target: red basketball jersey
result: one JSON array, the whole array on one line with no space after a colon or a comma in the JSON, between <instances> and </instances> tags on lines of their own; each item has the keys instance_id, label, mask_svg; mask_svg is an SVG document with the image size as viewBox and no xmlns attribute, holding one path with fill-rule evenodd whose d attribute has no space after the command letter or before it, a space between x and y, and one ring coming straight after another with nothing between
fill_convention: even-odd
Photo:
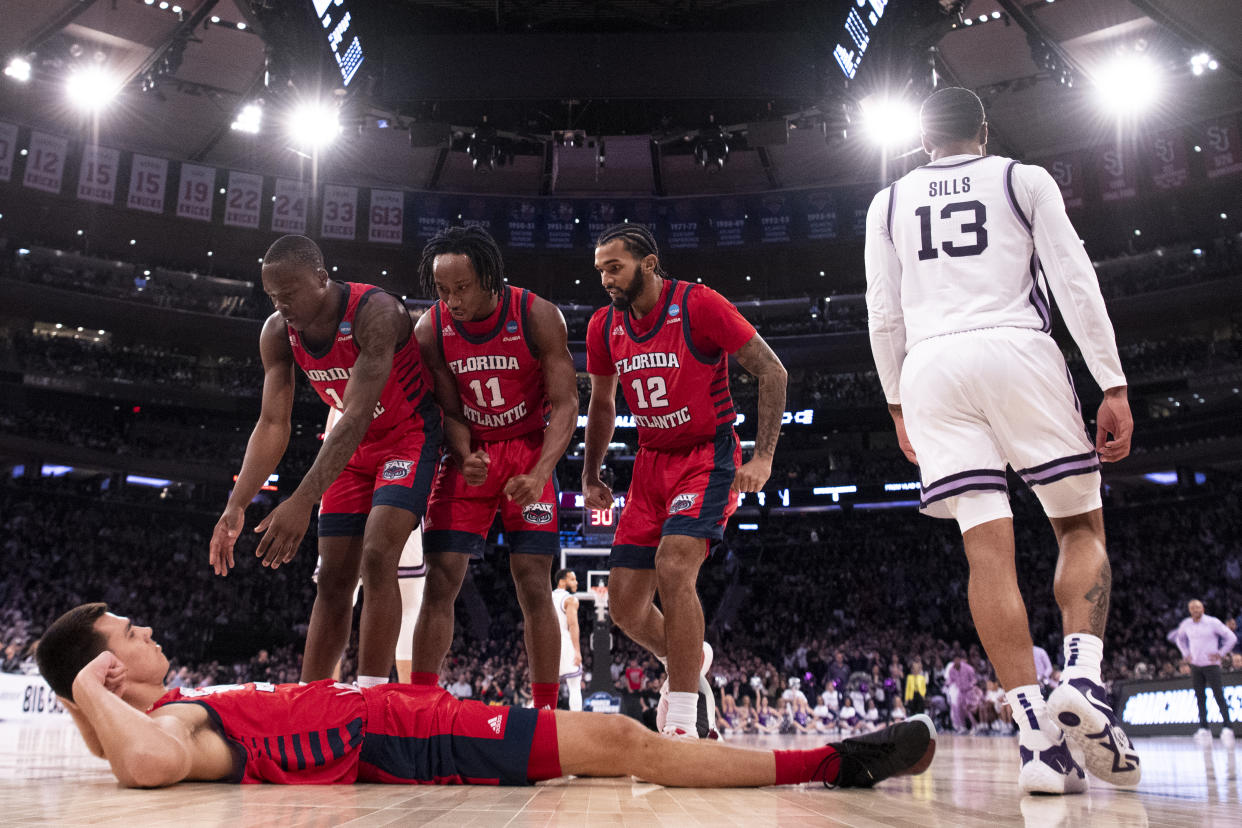
<instances>
[{"instance_id":1,"label":"red basketball jersey","mask_svg":"<svg viewBox=\"0 0 1242 828\"><path fill-rule=\"evenodd\" d=\"M288 335L295 361L304 371L312 386L327 405L343 411L345 389L360 350L355 337L355 319L364 304L382 289L371 285L345 282L347 289L333 342L321 351L310 350L299 332L289 326ZM392 369L373 414L373 420L363 440L373 439L400 425L409 428L422 429L424 417L431 418L438 416L419 354L417 342L411 329L410 337L395 351Z\"/></svg>"},{"instance_id":2,"label":"red basketball jersey","mask_svg":"<svg viewBox=\"0 0 1242 828\"><path fill-rule=\"evenodd\" d=\"M652 313L658 314L651 329L641 335L634 332L631 314L608 306L597 311L591 327L604 337L603 349L618 376L622 392L636 423L640 448L667 449L689 446L712 440L720 429L730 427L736 418L728 384L728 352L721 350L714 354L702 353L691 338L693 298L709 288L673 280Z\"/></svg>"},{"instance_id":3,"label":"red basketball jersey","mask_svg":"<svg viewBox=\"0 0 1242 828\"><path fill-rule=\"evenodd\" d=\"M195 703L203 706L241 759L239 774L231 780L245 783L312 784L353 783L357 779L359 754L365 733L367 709L363 694L358 687L326 679L306 684L282 684L256 683L212 686L194 690L179 687L168 692L153 705L152 711L171 703Z\"/></svg>"},{"instance_id":4,"label":"red basketball jersey","mask_svg":"<svg viewBox=\"0 0 1242 828\"><path fill-rule=\"evenodd\" d=\"M473 437L485 441L507 440L544 428L549 407L541 365L529 331L529 310L535 296L527 290L507 286L501 296L496 311L485 320L464 324L454 321L442 301L433 307L441 352L454 378Z\"/></svg>"}]
</instances>

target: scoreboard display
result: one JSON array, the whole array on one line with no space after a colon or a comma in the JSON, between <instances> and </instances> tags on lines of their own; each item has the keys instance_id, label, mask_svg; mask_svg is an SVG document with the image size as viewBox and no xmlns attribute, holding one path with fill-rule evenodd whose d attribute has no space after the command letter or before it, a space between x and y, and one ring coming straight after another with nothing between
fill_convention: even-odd
<instances>
[{"instance_id":1,"label":"scoreboard display","mask_svg":"<svg viewBox=\"0 0 1242 828\"><path fill-rule=\"evenodd\" d=\"M356 0L312 0L313 9L321 25L330 50L339 69L343 84L347 89L365 60L362 41L358 33L358 26L354 16Z\"/></svg>"},{"instance_id":2,"label":"scoreboard display","mask_svg":"<svg viewBox=\"0 0 1242 828\"><path fill-rule=\"evenodd\" d=\"M617 518L619 511L619 507L615 505L608 509L590 509L584 508L581 523L581 532L585 546L610 546L615 535Z\"/></svg>"}]
</instances>

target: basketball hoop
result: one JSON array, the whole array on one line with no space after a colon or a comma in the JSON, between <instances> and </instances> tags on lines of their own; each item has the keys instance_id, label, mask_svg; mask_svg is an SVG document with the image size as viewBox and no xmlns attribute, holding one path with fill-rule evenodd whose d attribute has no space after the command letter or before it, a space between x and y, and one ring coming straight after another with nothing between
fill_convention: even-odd
<instances>
[{"instance_id":1,"label":"basketball hoop","mask_svg":"<svg viewBox=\"0 0 1242 828\"><path fill-rule=\"evenodd\" d=\"M590 591L595 594L595 603L597 608L606 608L608 604L607 601L607 585L595 585L590 588Z\"/></svg>"}]
</instances>

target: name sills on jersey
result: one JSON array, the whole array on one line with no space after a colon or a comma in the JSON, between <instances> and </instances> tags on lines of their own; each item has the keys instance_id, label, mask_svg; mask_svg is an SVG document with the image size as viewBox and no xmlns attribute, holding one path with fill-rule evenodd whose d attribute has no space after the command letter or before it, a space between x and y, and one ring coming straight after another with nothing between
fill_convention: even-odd
<instances>
[{"instance_id":1,"label":"name sills on jersey","mask_svg":"<svg viewBox=\"0 0 1242 828\"><path fill-rule=\"evenodd\" d=\"M484 355L482 356L473 356L462 359L449 361L448 365L451 371L456 375L481 371L487 371L520 370L519 359L515 356L507 355Z\"/></svg>"},{"instance_id":2,"label":"name sills on jersey","mask_svg":"<svg viewBox=\"0 0 1242 828\"><path fill-rule=\"evenodd\" d=\"M464 416L469 421L483 427L492 428L498 428L514 424L524 418L528 412L527 402L524 400L514 407L504 412L497 414L491 414L480 411L469 405L463 405Z\"/></svg>"},{"instance_id":3,"label":"name sills on jersey","mask_svg":"<svg viewBox=\"0 0 1242 828\"><path fill-rule=\"evenodd\" d=\"M672 413L655 416L634 414L634 420L637 426L646 428L663 429L675 428L690 422L689 409L687 405Z\"/></svg>"},{"instance_id":4,"label":"name sills on jersey","mask_svg":"<svg viewBox=\"0 0 1242 828\"><path fill-rule=\"evenodd\" d=\"M614 361L619 374L652 368L679 368L680 364L676 353L644 353Z\"/></svg>"}]
</instances>

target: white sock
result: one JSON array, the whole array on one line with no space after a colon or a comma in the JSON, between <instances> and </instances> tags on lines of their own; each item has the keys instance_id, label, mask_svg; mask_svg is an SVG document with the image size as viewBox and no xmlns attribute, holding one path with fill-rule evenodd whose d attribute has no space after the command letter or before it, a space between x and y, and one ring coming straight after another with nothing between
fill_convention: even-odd
<instances>
[{"instance_id":1,"label":"white sock","mask_svg":"<svg viewBox=\"0 0 1242 828\"><path fill-rule=\"evenodd\" d=\"M697 709L698 693L670 691L668 696L669 700L669 708L665 726L674 726L689 734L697 735Z\"/></svg>"},{"instance_id":2,"label":"white sock","mask_svg":"<svg viewBox=\"0 0 1242 828\"><path fill-rule=\"evenodd\" d=\"M1061 735L1058 728L1051 722L1045 701L1038 685L1034 684L1019 687L1006 691L1006 699L1013 712L1013 718L1019 729L1019 743L1029 749L1040 750L1048 748L1060 741Z\"/></svg>"},{"instance_id":3,"label":"white sock","mask_svg":"<svg viewBox=\"0 0 1242 828\"><path fill-rule=\"evenodd\" d=\"M1086 678L1097 684L1102 684L1101 667L1103 645L1100 638L1086 633L1076 633L1064 637L1063 648L1066 667L1062 674L1062 681L1066 682L1075 678Z\"/></svg>"},{"instance_id":4,"label":"white sock","mask_svg":"<svg viewBox=\"0 0 1242 828\"><path fill-rule=\"evenodd\" d=\"M390 678L386 677L358 675L356 683L360 688L367 688L388 683Z\"/></svg>"},{"instance_id":5,"label":"white sock","mask_svg":"<svg viewBox=\"0 0 1242 828\"><path fill-rule=\"evenodd\" d=\"M569 709L572 711L581 711L583 707L582 692L581 688L583 676L574 676L566 679L569 699Z\"/></svg>"}]
</instances>

